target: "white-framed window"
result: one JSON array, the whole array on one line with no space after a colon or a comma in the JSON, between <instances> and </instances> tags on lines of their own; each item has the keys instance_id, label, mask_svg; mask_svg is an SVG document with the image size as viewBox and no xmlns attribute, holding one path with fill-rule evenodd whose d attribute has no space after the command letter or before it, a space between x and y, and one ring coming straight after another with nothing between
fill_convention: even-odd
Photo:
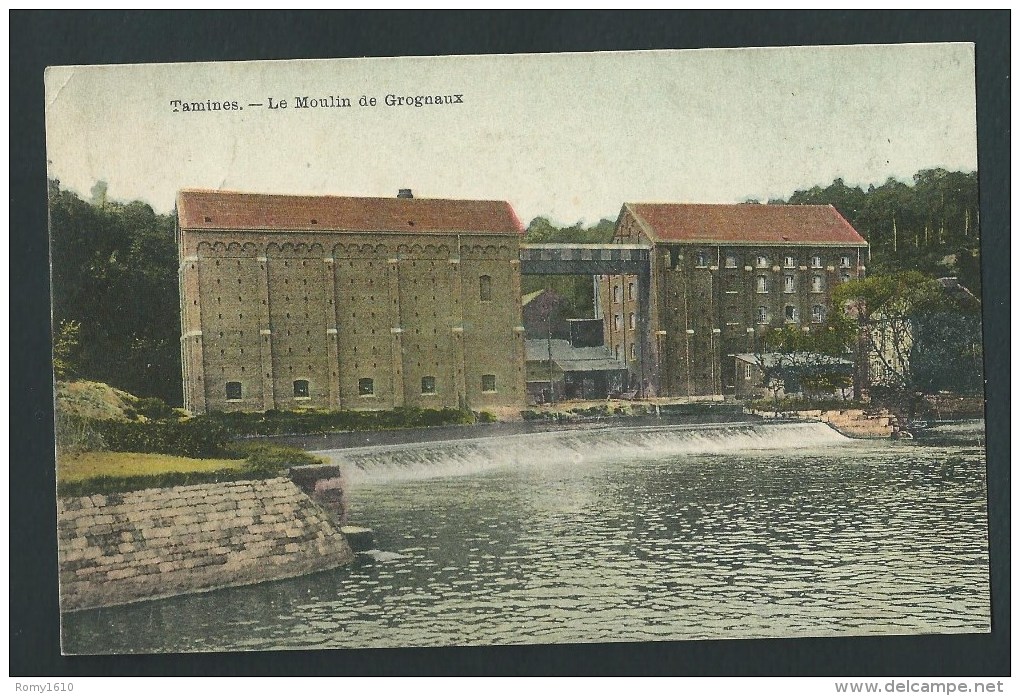
<instances>
[{"instance_id":1,"label":"white-framed window","mask_svg":"<svg viewBox=\"0 0 1020 696\"><path fill-rule=\"evenodd\" d=\"M795 277L793 274L784 274L784 293L790 294L795 292L796 288Z\"/></svg>"},{"instance_id":2,"label":"white-framed window","mask_svg":"<svg viewBox=\"0 0 1020 696\"><path fill-rule=\"evenodd\" d=\"M797 307L792 305L786 305L784 310L786 322L798 322L799 315Z\"/></svg>"},{"instance_id":3,"label":"white-framed window","mask_svg":"<svg viewBox=\"0 0 1020 696\"><path fill-rule=\"evenodd\" d=\"M824 277L820 274L813 274L811 278L811 292L824 292Z\"/></svg>"},{"instance_id":4,"label":"white-framed window","mask_svg":"<svg viewBox=\"0 0 1020 696\"><path fill-rule=\"evenodd\" d=\"M636 345L635 343L631 343L629 347L629 356L631 360L632 360L636 359Z\"/></svg>"},{"instance_id":5,"label":"white-framed window","mask_svg":"<svg viewBox=\"0 0 1020 696\"><path fill-rule=\"evenodd\" d=\"M848 282L851 278L851 274L849 270L842 270L840 273L840 282Z\"/></svg>"},{"instance_id":6,"label":"white-framed window","mask_svg":"<svg viewBox=\"0 0 1020 696\"><path fill-rule=\"evenodd\" d=\"M421 394L436 394L436 380L434 376L423 376L421 379Z\"/></svg>"},{"instance_id":7,"label":"white-framed window","mask_svg":"<svg viewBox=\"0 0 1020 696\"><path fill-rule=\"evenodd\" d=\"M293 385L293 394L294 398L310 398L309 380L298 379L300 380L294 380Z\"/></svg>"},{"instance_id":8,"label":"white-framed window","mask_svg":"<svg viewBox=\"0 0 1020 696\"><path fill-rule=\"evenodd\" d=\"M840 257L839 263L840 267L846 268L850 267L851 260L850 256L845 255Z\"/></svg>"},{"instance_id":9,"label":"white-framed window","mask_svg":"<svg viewBox=\"0 0 1020 696\"><path fill-rule=\"evenodd\" d=\"M752 379L753 374L752 369L752 365L745 363L743 372L744 374L744 379L748 381Z\"/></svg>"},{"instance_id":10,"label":"white-framed window","mask_svg":"<svg viewBox=\"0 0 1020 696\"><path fill-rule=\"evenodd\" d=\"M627 295L629 300L633 300L635 296L635 283L631 281L628 285Z\"/></svg>"},{"instance_id":11,"label":"white-framed window","mask_svg":"<svg viewBox=\"0 0 1020 696\"><path fill-rule=\"evenodd\" d=\"M489 374L482 374L481 381L482 392L491 393L496 391L496 379L495 375Z\"/></svg>"},{"instance_id":12,"label":"white-framed window","mask_svg":"<svg viewBox=\"0 0 1020 696\"><path fill-rule=\"evenodd\" d=\"M622 325L621 315L617 313L614 317L614 330L619 331Z\"/></svg>"},{"instance_id":13,"label":"white-framed window","mask_svg":"<svg viewBox=\"0 0 1020 696\"><path fill-rule=\"evenodd\" d=\"M725 266L728 268L736 268L738 263L736 254L731 253L727 253L725 259Z\"/></svg>"},{"instance_id":14,"label":"white-framed window","mask_svg":"<svg viewBox=\"0 0 1020 696\"><path fill-rule=\"evenodd\" d=\"M768 267L769 263L768 256L760 255L756 257L756 266L759 268L763 268Z\"/></svg>"},{"instance_id":15,"label":"white-framed window","mask_svg":"<svg viewBox=\"0 0 1020 696\"><path fill-rule=\"evenodd\" d=\"M813 255L810 259L810 266L813 268L822 268L822 260L821 256Z\"/></svg>"},{"instance_id":16,"label":"white-framed window","mask_svg":"<svg viewBox=\"0 0 1020 696\"><path fill-rule=\"evenodd\" d=\"M783 264L785 268L794 268L796 265L796 259L792 256L788 255L784 257L784 264Z\"/></svg>"},{"instance_id":17,"label":"white-framed window","mask_svg":"<svg viewBox=\"0 0 1020 696\"><path fill-rule=\"evenodd\" d=\"M615 303L619 303L621 300L621 290L619 285L614 285L612 291L612 301Z\"/></svg>"},{"instance_id":18,"label":"white-framed window","mask_svg":"<svg viewBox=\"0 0 1020 696\"><path fill-rule=\"evenodd\" d=\"M242 384L238 381L228 381L225 385L225 396L227 401L237 401L242 399Z\"/></svg>"},{"instance_id":19,"label":"white-framed window","mask_svg":"<svg viewBox=\"0 0 1020 696\"><path fill-rule=\"evenodd\" d=\"M758 324L765 324L769 323L769 312L767 306L759 306L757 310L757 315L756 319Z\"/></svg>"},{"instance_id":20,"label":"white-framed window","mask_svg":"<svg viewBox=\"0 0 1020 696\"><path fill-rule=\"evenodd\" d=\"M814 305L812 308L812 318L811 316L812 323L823 323L825 320L826 310L823 305Z\"/></svg>"},{"instance_id":21,"label":"white-framed window","mask_svg":"<svg viewBox=\"0 0 1020 696\"><path fill-rule=\"evenodd\" d=\"M374 395L374 380L371 378L360 378L358 382L358 392L359 396L370 396Z\"/></svg>"},{"instance_id":22,"label":"white-framed window","mask_svg":"<svg viewBox=\"0 0 1020 696\"><path fill-rule=\"evenodd\" d=\"M633 330L636 329L636 313L631 312L628 317L628 323L629 329Z\"/></svg>"},{"instance_id":23,"label":"white-framed window","mask_svg":"<svg viewBox=\"0 0 1020 696\"><path fill-rule=\"evenodd\" d=\"M708 267L708 257L707 253L703 251L699 251L696 255L696 267Z\"/></svg>"},{"instance_id":24,"label":"white-framed window","mask_svg":"<svg viewBox=\"0 0 1020 696\"><path fill-rule=\"evenodd\" d=\"M756 291L759 293L769 293L769 281L768 276L764 275L758 275L756 278Z\"/></svg>"}]
</instances>

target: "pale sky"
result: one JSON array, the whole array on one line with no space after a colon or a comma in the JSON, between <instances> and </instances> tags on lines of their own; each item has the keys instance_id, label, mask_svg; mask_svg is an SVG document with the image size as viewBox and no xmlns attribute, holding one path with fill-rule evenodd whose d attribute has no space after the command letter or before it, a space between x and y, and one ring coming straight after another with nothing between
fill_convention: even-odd
<instances>
[{"instance_id":1,"label":"pale sky","mask_svg":"<svg viewBox=\"0 0 1020 696\"><path fill-rule=\"evenodd\" d=\"M96 180L106 180L111 200L145 200L159 212L171 212L178 188L206 188L279 193L391 196L408 187L419 197L509 200L524 224L542 214L561 224L615 217L624 201L728 202L789 196L794 190L843 178L849 184L880 184L891 176L907 181L920 168L974 171L977 167L973 47L968 44L909 45L299 61L51 68L47 73L47 153L50 175L86 199ZM464 104L415 107L383 105L385 95L462 94ZM173 114L170 101L236 101L244 110ZM347 96L353 108L294 109L294 97ZM247 106L286 98L288 110ZM377 97L378 107L357 107L361 95Z\"/></svg>"}]
</instances>

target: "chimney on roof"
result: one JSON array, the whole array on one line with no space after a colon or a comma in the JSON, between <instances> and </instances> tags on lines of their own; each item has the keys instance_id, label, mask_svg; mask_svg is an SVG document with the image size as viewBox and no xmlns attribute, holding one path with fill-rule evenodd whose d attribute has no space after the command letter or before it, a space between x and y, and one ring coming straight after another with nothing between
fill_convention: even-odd
<instances>
[{"instance_id":1,"label":"chimney on roof","mask_svg":"<svg viewBox=\"0 0 1020 696\"><path fill-rule=\"evenodd\" d=\"M398 190L397 198L409 199L413 199L413 193L412 189L408 188L403 188Z\"/></svg>"}]
</instances>

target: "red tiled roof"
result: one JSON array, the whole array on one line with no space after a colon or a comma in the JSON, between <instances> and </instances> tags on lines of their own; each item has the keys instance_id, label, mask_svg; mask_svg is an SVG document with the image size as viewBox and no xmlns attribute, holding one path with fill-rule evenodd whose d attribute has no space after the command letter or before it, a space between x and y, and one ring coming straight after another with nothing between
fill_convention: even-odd
<instances>
[{"instance_id":1,"label":"red tiled roof","mask_svg":"<svg viewBox=\"0 0 1020 696\"><path fill-rule=\"evenodd\" d=\"M303 230L374 232L451 233L464 232L505 235L523 235L523 227L508 202L499 201L450 200L440 199L278 195L188 189L178 192L177 209L180 227L189 230Z\"/></svg>"},{"instance_id":2,"label":"red tiled roof","mask_svg":"<svg viewBox=\"0 0 1020 696\"><path fill-rule=\"evenodd\" d=\"M765 244L815 244L861 246L868 244L832 205L702 204L638 203L625 205L643 226L653 241L678 241Z\"/></svg>"}]
</instances>

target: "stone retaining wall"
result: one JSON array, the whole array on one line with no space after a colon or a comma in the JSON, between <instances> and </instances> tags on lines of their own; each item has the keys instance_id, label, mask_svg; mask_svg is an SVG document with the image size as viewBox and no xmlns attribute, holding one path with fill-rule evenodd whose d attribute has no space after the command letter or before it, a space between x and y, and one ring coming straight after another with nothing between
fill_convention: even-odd
<instances>
[{"instance_id":1,"label":"stone retaining wall","mask_svg":"<svg viewBox=\"0 0 1020 696\"><path fill-rule=\"evenodd\" d=\"M351 561L354 555L328 512L319 507L288 478L268 479L141 490L136 492L58 499L58 532L61 602L63 611L113 605L218 588L286 578L339 566Z\"/></svg>"}]
</instances>

